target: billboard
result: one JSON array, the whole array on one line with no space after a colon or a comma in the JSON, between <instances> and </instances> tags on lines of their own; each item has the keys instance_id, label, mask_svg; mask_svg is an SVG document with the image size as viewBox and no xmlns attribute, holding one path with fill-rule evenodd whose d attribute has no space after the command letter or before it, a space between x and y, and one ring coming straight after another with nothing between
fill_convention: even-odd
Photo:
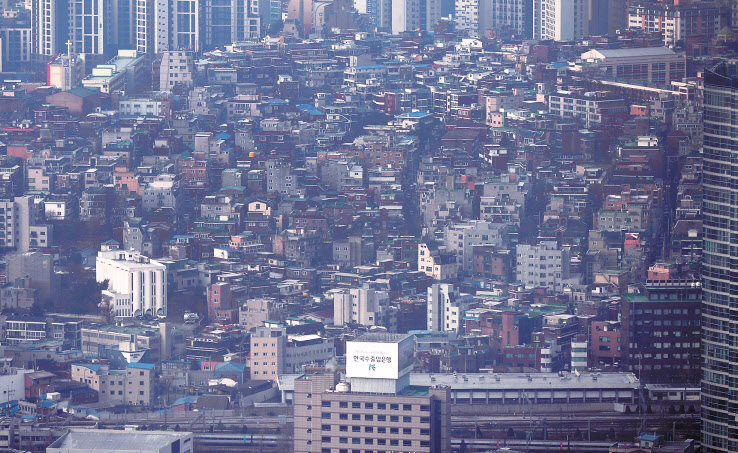
<instances>
[{"instance_id":1,"label":"billboard","mask_svg":"<svg viewBox=\"0 0 738 453\"><path fill-rule=\"evenodd\" d=\"M349 341L346 345L346 374L349 378L353 377L362 378L399 379L398 343L382 342L373 342Z\"/></svg>"}]
</instances>

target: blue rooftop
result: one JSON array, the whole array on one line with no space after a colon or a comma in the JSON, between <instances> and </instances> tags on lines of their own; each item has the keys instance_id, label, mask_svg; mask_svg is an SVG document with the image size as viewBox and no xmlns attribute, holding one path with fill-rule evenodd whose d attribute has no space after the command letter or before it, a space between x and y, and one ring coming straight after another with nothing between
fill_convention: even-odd
<instances>
[{"instance_id":1,"label":"blue rooftop","mask_svg":"<svg viewBox=\"0 0 738 453\"><path fill-rule=\"evenodd\" d=\"M399 115L397 116L400 117L418 118L429 115L429 112L421 112L417 111L419 112L410 112Z\"/></svg>"},{"instance_id":2,"label":"blue rooftop","mask_svg":"<svg viewBox=\"0 0 738 453\"><path fill-rule=\"evenodd\" d=\"M230 361L226 362L218 363L215 367L215 372L235 372L242 373L245 369L245 364Z\"/></svg>"},{"instance_id":3,"label":"blue rooftop","mask_svg":"<svg viewBox=\"0 0 738 453\"><path fill-rule=\"evenodd\" d=\"M130 368L143 369L151 370L155 369L153 364L143 363L129 363L126 368Z\"/></svg>"},{"instance_id":4,"label":"blue rooftop","mask_svg":"<svg viewBox=\"0 0 738 453\"><path fill-rule=\"evenodd\" d=\"M186 396L178 399L172 404L174 405L187 404L195 404L197 401L198 397L196 396Z\"/></svg>"},{"instance_id":5,"label":"blue rooftop","mask_svg":"<svg viewBox=\"0 0 738 453\"><path fill-rule=\"evenodd\" d=\"M301 104L297 106L298 111L299 110L305 112L311 115L320 116L325 116L325 113L319 110L319 109L312 105L308 104Z\"/></svg>"},{"instance_id":6,"label":"blue rooftop","mask_svg":"<svg viewBox=\"0 0 738 453\"><path fill-rule=\"evenodd\" d=\"M383 65L365 65L361 66L354 66L355 69L359 70L378 69L383 69L386 67Z\"/></svg>"}]
</instances>

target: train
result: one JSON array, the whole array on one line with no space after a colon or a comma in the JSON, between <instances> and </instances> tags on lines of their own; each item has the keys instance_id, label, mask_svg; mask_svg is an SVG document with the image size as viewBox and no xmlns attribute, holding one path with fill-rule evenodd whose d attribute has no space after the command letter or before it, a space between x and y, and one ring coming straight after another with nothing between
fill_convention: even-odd
<instances>
[{"instance_id":1,"label":"train","mask_svg":"<svg viewBox=\"0 0 738 453\"><path fill-rule=\"evenodd\" d=\"M195 442L200 445L207 446L269 446L276 447L278 435L264 434L226 434L204 433L197 433L195 436Z\"/></svg>"}]
</instances>

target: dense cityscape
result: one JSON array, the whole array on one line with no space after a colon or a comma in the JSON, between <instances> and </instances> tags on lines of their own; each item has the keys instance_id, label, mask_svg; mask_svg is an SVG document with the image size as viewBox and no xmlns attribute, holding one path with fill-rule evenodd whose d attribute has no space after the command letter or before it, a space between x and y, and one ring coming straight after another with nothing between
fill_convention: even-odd
<instances>
[{"instance_id":1,"label":"dense cityscape","mask_svg":"<svg viewBox=\"0 0 738 453\"><path fill-rule=\"evenodd\" d=\"M0 0L0 452L103 453L293 452L298 453L443 453L451 452L718 453L738 451L738 0Z\"/></svg>"}]
</instances>

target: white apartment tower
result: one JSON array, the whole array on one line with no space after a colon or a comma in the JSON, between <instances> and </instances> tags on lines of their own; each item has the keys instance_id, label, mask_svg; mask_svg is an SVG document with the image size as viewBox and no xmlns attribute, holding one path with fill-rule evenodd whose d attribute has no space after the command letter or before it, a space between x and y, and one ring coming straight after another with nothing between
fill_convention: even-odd
<instances>
[{"instance_id":1,"label":"white apartment tower","mask_svg":"<svg viewBox=\"0 0 738 453\"><path fill-rule=\"evenodd\" d=\"M108 281L108 288L103 294L110 298L111 308L115 315L128 317L144 315L161 316L167 316L167 273L165 265L135 252L120 250L117 243L104 244L96 259L96 282Z\"/></svg>"},{"instance_id":2,"label":"white apartment tower","mask_svg":"<svg viewBox=\"0 0 738 453\"><path fill-rule=\"evenodd\" d=\"M152 56L152 55L166 51L169 47L169 0L137 0L135 6L135 15L134 44L136 49L140 54Z\"/></svg>"},{"instance_id":3,"label":"white apartment tower","mask_svg":"<svg viewBox=\"0 0 738 453\"><path fill-rule=\"evenodd\" d=\"M56 55L66 51L66 45L69 35L69 12L68 0L32 0L31 4L32 16L31 31L32 35L31 40L31 48L32 58L37 61L49 61Z\"/></svg>"},{"instance_id":4,"label":"white apartment tower","mask_svg":"<svg viewBox=\"0 0 738 453\"><path fill-rule=\"evenodd\" d=\"M458 333L462 327L462 321L465 314L473 302L473 295L462 293L452 284L440 283L435 283L428 288L427 299L427 328L429 331L456 332Z\"/></svg>"},{"instance_id":5,"label":"white apartment tower","mask_svg":"<svg viewBox=\"0 0 738 453\"><path fill-rule=\"evenodd\" d=\"M392 17L391 26L392 34L399 34L408 31L431 31L434 25L441 17L441 0L391 0L391 11Z\"/></svg>"},{"instance_id":6,"label":"white apartment tower","mask_svg":"<svg viewBox=\"0 0 738 453\"><path fill-rule=\"evenodd\" d=\"M496 30L511 29L520 34L525 34L526 21L530 21L530 12L526 10L526 2L522 0L455 0L455 6L456 28L483 36L486 30Z\"/></svg>"},{"instance_id":7,"label":"white apartment tower","mask_svg":"<svg viewBox=\"0 0 738 453\"><path fill-rule=\"evenodd\" d=\"M385 327L391 332L396 331L397 325L396 316L390 316L389 294L384 291L379 291L368 288L353 288L339 291L334 294L334 325L339 326L352 323L368 326L378 326Z\"/></svg>"},{"instance_id":8,"label":"white apartment tower","mask_svg":"<svg viewBox=\"0 0 738 453\"><path fill-rule=\"evenodd\" d=\"M33 248L44 248L53 246L53 239L52 235L53 229L51 225L38 225L34 222L37 207L32 196L16 197L12 200L0 200L0 247L14 248L20 252L27 252Z\"/></svg>"},{"instance_id":9,"label":"white apartment tower","mask_svg":"<svg viewBox=\"0 0 738 453\"><path fill-rule=\"evenodd\" d=\"M135 7L134 45L137 51L150 56L170 50L193 51L198 53L201 49L200 35L202 15L201 11L202 5L200 0L137 0Z\"/></svg>"},{"instance_id":10,"label":"white apartment tower","mask_svg":"<svg viewBox=\"0 0 738 453\"><path fill-rule=\"evenodd\" d=\"M533 39L561 41L572 41L581 39L589 35L589 0L533 0Z\"/></svg>"}]
</instances>

